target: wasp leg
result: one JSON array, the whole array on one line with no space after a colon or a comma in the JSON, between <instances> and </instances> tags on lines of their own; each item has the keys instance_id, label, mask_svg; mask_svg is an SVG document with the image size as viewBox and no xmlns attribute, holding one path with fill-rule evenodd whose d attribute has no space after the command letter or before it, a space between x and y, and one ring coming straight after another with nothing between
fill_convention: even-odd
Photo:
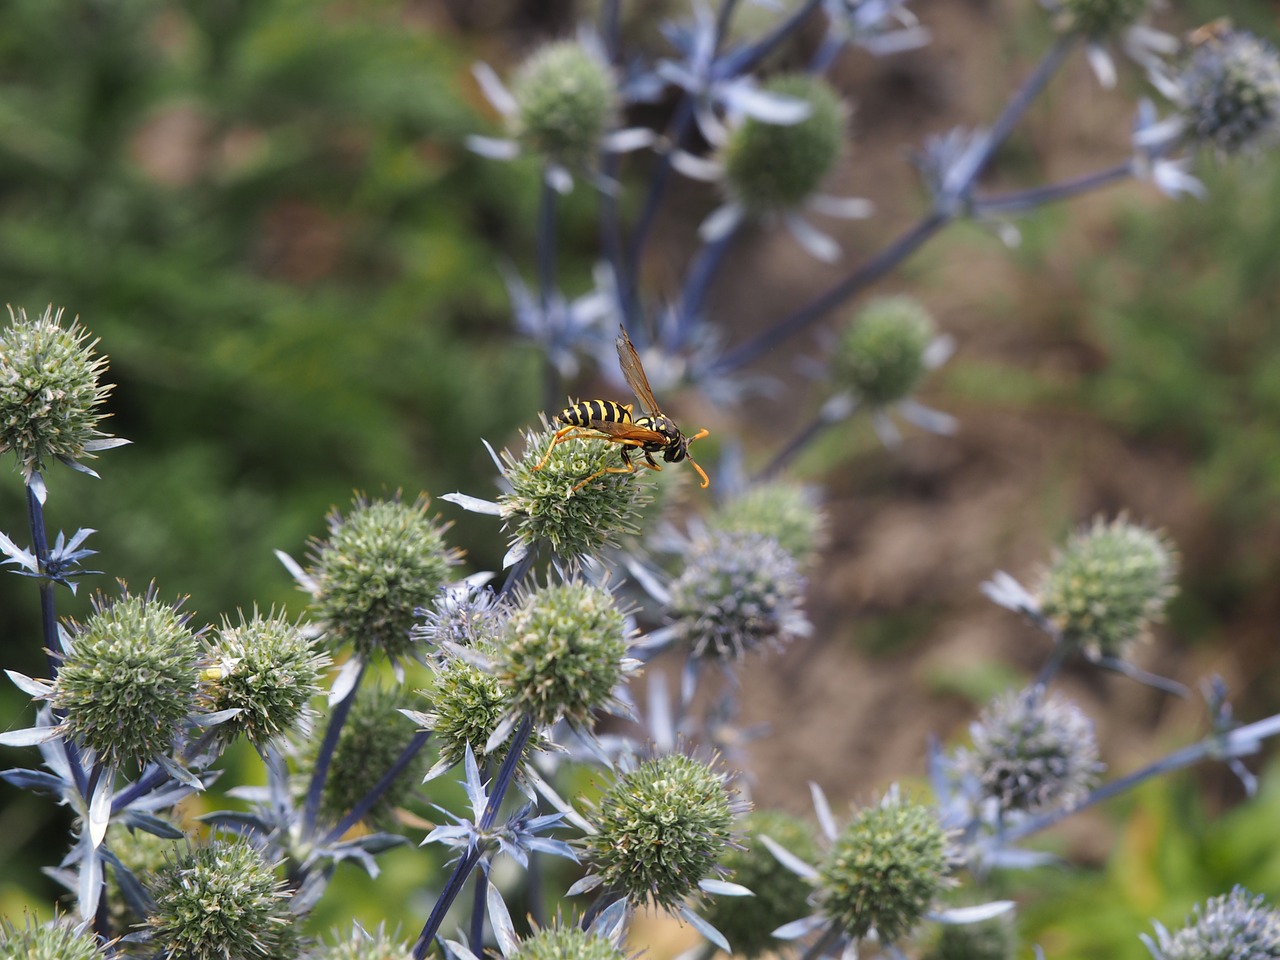
<instances>
[{"instance_id":1,"label":"wasp leg","mask_svg":"<svg viewBox=\"0 0 1280 960\"><path fill-rule=\"evenodd\" d=\"M637 448L642 448L642 443L638 441L615 438L608 438L613 442L623 446L622 455L623 467L606 467L582 480L571 489L571 493L578 491L594 480L607 474L635 473L635 464L630 458ZM641 465L660 471L661 467L651 461L647 452L640 450L650 460L650 464L640 460Z\"/></svg>"},{"instance_id":2,"label":"wasp leg","mask_svg":"<svg viewBox=\"0 0 1280 960\"><path fill-rule=\"evenodd\" d=\"M586 427L582 427L578 425L569 425L559 430L553 435L552 440L541 460L532 469L536 471L541 470L548 461L554 448L561 443L574 439L610 439L605 435Z\"/></svg>"}]
</instances>

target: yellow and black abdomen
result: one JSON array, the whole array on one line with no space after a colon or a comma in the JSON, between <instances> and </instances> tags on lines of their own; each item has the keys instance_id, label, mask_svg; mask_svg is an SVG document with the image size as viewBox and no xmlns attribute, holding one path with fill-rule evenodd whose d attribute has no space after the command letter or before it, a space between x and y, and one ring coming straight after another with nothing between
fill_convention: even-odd
<instances>
[{"instance_id":1,"label":"yellow and black abdomen","mask_svg":"<svg viewBox=\"0 0 1280 960\"><path fill-rule=\"evenodd\" d=\"M631 406L607 400L586 400L575 403L561 411L556 418L567 425L589 427L592 421L618 423L632 423Z\"/></svg>"}]
</instances>

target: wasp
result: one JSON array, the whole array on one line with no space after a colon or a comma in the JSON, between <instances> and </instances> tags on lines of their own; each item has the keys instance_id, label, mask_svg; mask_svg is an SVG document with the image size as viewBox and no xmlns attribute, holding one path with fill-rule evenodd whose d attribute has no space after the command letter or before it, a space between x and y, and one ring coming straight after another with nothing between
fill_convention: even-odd
<instances>
[{"instance_id":1,"label":"wasp","mask_svg":"<svg viewBox=\"0 0 1280 960\"><path fill-rule=\"evenodd\" d=\"M558 414L556 419L566 425L555 433L546 453L534 469L541 470L558 444L573 439L603 439L621 446L622 467L605 467L572 487L573 493L606 473L634 473L636 462L658 472L662 469L652 455L660 452L665 462L689 461L701 478L701 488L708 488L710 478L688 453L690 443L708 436L706 428L687 438L673 420L662 413L654 397L639 357L624 328L620 328L616 343L621 372L647 414L633 418L633 405L604 400L589 400L573 403ZM638 454L644 458L635 462L631 458Z\"/></svg>"}]
</instances>

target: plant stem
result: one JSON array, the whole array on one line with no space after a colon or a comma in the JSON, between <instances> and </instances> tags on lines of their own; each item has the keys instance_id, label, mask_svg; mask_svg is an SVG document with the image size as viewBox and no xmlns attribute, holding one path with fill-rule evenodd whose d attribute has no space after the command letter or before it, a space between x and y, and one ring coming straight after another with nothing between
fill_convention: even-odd
<instances>
[{"instance_id":1,"label":"plant stem","mask_svg":"<svg viewBox=\"0 0 1280 960\"><path fill-rule=\"evenodd\" d=\"M1060 183L973 200L972 211L976 217L995 216L1018 213L1094 191L1134 176L1133 162L1127 161Z\"/></svg>"},{"instance_id":2,"label":"plant stem","mask_svg":"<svg viewBox=\"0 0 1280 960\"><path fill-rule=\"evenodd\" d=\"M318 752L309 786L304 810L303 835L308 838L313 835L318 817L323 790L343 726L356 698L360 684L367 669L367 662L362 662L349 694L334 707L322 742Z\"/></svg>"},{"instance_id":3,"label":"plant stem","mask_svg":"<svg viewBox=\"0 0 1280 960\"><path fill-rule=\"evenodd\" d=\"M419 731L384 774L327 835L321 845L327 845L334 842L359 822L377 802L425 745L430 737L430 731Z\"/></svg>"}]
</instances>

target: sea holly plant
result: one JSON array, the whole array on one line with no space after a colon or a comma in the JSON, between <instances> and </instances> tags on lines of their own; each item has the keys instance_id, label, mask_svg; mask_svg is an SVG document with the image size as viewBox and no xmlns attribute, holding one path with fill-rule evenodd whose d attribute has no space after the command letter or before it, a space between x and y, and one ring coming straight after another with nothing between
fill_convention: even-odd
<instances>
[{"instance_id":1,"label":"sea holly plant","mask_svg":"<svg viewBox=\"0 0 1280 960\"><path fill-rule=\"evenodd\" d=\"M1017 904L983 895L986 879L1048 860L1025 841L1073 814L1192 763L1222 762L1254 791L1244 760L1280 731L1280 716L1238 722L1221 680L1203 684L1208 734L1134 772L1109 771L1091 718L1059 684L1065 666L1114 671L1165 696L1190 696L1183 684L1143 671L1133 658L1176 591L1179 554L1166 534L1125 516L1099 517L1064 541L1039 570L994 573L981 589L1043 643L1039 671L978 710L964 742L930 749L927 790L887 789L840 821L815 781L812 820L748 806L766 771L752 769L746 744L764 731L739 728L742 665L822 634L805 601L829 536L819 484L794 477L814 441L864 413L889 448L915 428L950 434L959 421L919 403L916 392L955 347L943 318L907 294L852 302L948 225L971 218L1016 243L1015 217L1126 180L1148 180L1170 197L1205 194L1194 165L1267 150L1280 128L1280 57L1268 41L1222 22L1177 40L1152 28L1148 0L1045 0L1052 40L1003 108L984 125L936 133L914 152L926 212L878 250L855 260L809 222L808 214L871 216L871 204L824 193L859 128L833 68L843 57L890 56L928 44L929 28L905 0L801 0L755 4L755 33L739 26L749 0L697 1L672 13L668 50L637 56L620 33L620 2L604 0L594 29L535 47L510 73L482 64L472 74L506 126L506 138L472 136L470 148L488 158L535 157L541 191L531 283L508 263L498 268L512 297L512 330L543 351L550 411L562 403L565 382L591 368L637 392L567 438L534 412L510 449L492 448L497 487L438 497L356 497L309 546L283 545L278 557L301 589L303 611L192 612L169 584L95 584L89 615L60 617L56 601L90 577L91 528L48 536L44 511L59 500L58 464L96 476L85 462L126 442L103 432L111 392L95 340L52 307L35 317L15 309L0 336L0 457L11 454L27 495L27 532L0 532L4 568L36 583L42 632L24 642L49 654L45 676L6 673L31 702L26 725L0 734L0 745L39 752L0 777L68 807L75 818L64 858L49 873L73 894L65 915L0 925L0 957L421 958L428 956L619 960L638 910L663 911L726 954L853 958L866 946L899 957L933 935L959 949L992 928L1009 950ZM724 421L702 442L723 452L704 493L676 471L625 471L624 458L681 450L633 370L617 369L612 344L621 324L661 397L679 410L683 385L737 398L767 382L748 368L840 309L848 318L813 369L819 414L791 437L757 430L738 444ZM1069 180L995 194L983 177L1057 71L1078 53L1108 88L1125 68L1118 52L1138 67L1149 94L1134 105L1129 157ZM746 334L709 306L734 244L779 223L821 260L846 262L840 279ZM391 927L314 930L310 915L341 871L357 866L378 881L384 850L413 843L444 855L445 873ZM1154 958L1276 956L1276 910L1238 886L1197 906L1183 928L1143 937ZM666 299L649 282L657 218L670 202L674 173L710 182L702 208L686 222L695 251ZM588 294L562 292L556 242L560 198L576 185L599 215L599 261ZM491 517L496 571L467 570L446 513L460 508ZM225 749L243 740L263 765L258 784L225 783ZM183 801L217 786L195 821ZM682 678L669 699L667 668Z\"/></svg>"}]
</instances>

